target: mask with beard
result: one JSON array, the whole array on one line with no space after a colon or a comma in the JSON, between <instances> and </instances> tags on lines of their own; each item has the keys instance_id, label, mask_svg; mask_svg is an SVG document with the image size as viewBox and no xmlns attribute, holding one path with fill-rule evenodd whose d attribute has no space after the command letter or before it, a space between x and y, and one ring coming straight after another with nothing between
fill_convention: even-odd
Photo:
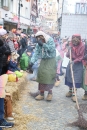
<instances>
[{"instance_id":1,"label":"mask with beard","mask_svg":"<svg viewBox=\"0 0 87 130\"><path fill-rule=\"evenodd\" d=\"M81 42L81 36L77 36L73 35L72 38L72 43L74 46L78 46Z\"/></svg>"},{"instance_id":2,"label":"mask with beard","mask_svg":"<svg viewBox=\"0 0 87 130\"><path fill-rule=\"evenodd\" d=\"M45 38L44 40L43 36L39 36L38 38L37 36L37 42L39 46L43 46L43 43L45 43Z\"/></svg>"}]
</instances>

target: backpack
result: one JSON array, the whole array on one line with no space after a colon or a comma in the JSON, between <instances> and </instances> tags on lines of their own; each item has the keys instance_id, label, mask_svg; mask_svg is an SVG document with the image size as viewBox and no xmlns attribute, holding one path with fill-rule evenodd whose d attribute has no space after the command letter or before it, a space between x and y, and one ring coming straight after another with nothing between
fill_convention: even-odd
<instances>
[{"instance_id":1,"label":"backpack","mask_svg":"<svg viewBox=\"0 0 87 130\"><path fill-rule=\"evenodd\" d=\"M28 67L30 59L28 55L25 53L23 53L21 58L20 59L20 67L22 70L26 70Z\"/></svg>"}]
</instances>

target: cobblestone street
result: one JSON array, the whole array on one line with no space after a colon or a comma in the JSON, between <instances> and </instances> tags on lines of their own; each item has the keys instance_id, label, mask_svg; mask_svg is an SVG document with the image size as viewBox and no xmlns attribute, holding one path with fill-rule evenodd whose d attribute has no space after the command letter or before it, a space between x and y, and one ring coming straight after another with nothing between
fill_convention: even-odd
<instances>
[{"instance_id":1,"label":"cobblestone street","mask_svg":"<svg viewBox=\"0 0 87 130\"><path fill-rule=\"evenodd\" d=\"M64 85L64 77L65 76L61 77L61 81L62 81L60 86L58 87L54 87L53 92L53 100L51 102L47 102L45 99L42 101L37 101L31 97L30 97L28 93L26 97L26 92L25 95L26 98L25 103L22 107L24 114L31 114L39 118L41 120L39 121L32 121L27 124L27 126L28 130L30 130L30 127L33 130L84 130L77 127L73 127L67 126L67 124L76 120L78 115L77 116L76 104L72 102L71 98L66 98L65 95L67 93L68 89L69 88ZM28 91L36 92L38 87L38 84L35 82L29 82L28 87ZM86 101L82 101L82 97L84 93L85 92L81 89L78 90L78 97L80 105L81 103L85 104L87 103ZM45 98L47 94L48 93L45 93Z\"/></svg>"}]
</instances>

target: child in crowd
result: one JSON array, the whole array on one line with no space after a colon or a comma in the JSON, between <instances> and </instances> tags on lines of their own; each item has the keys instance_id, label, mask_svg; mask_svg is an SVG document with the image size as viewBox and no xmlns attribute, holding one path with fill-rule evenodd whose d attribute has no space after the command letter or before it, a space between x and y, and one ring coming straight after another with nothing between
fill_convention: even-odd
<instances>
[{"instance_id":1,"label":"child in crowd","mask_svg":"<svg viewBox=\"0 0 87 130\"><path fill-rule=\"evenodd\" d=\"M8 64L8 70L9 70L13 72L18 71L16 70L20 71L20 69L18 67L17 62L17 58L20 56L18 54L14 52L15 53L12 53L11 59Z\"/></svg>"},{"instance_id":2,"label":"child in crowd","mask_svg":"<svg viewBox=\"0 0 87 130\"><path fill-rule=\"evenodd\" d=\"M28 70L29 66L28 68L31 56L33 53L33 48L29 46L24 53L23 53L21 58L20 59L20 66L22 70L27 70L25 71L29 72L29 68Z\"/></svg>"}]
</instances>

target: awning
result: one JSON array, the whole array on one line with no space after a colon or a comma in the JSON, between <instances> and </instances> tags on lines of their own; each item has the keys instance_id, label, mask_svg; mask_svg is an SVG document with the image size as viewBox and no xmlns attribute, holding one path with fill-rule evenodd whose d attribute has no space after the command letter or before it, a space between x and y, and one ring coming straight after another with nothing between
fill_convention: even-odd
<instances>
[{"instance_id":1,"label":"awning","mask_svg":"<svg viewBox=\"0 0 87 130\"><path fill-rule=\"evenodd\" d=\"M19 23L17 22L16 22L4 19L4 23L7 23L17 25Z\"/></svg>"}]
</instances>

